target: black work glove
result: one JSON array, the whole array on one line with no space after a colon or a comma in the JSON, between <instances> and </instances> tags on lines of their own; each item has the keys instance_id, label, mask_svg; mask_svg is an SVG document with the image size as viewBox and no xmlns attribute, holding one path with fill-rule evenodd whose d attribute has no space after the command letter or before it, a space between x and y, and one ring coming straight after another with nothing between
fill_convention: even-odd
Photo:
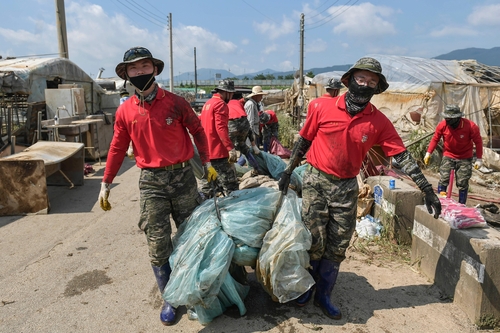
<instances>
[{"instance_id":1,"label":"black work glove","mask_svg":"<svg viewBox=\"0 0 500 333\"><path fill-rule=\"evenodd\" d=\"M291 174L289 174L285 172L283 172L281 177L280 177L278 185L281 192L286 195L288 190L288 186L289 186Z\"/></svg>"},{"instance_id":2,"label":"black work glove","mask_svg":"<svg viewBox=\"0 0 500 333\"><path fill-rule=\"evenodd\" d=\"M434 212L434 218L437 219L441 213L441 204L439 199L436 194L433 190L431 186L430 186L423 190L425 197L425 204L430 215Z\"/></svg>"}]
</instances>

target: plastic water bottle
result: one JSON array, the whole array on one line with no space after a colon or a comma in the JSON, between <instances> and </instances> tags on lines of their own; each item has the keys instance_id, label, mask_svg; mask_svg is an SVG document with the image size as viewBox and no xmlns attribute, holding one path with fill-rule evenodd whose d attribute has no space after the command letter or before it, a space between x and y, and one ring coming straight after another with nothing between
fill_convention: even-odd
<instances>
[{"instance_id":1,"label":"plastic water bottle","mask_svg":"<svg viewBox=\"0 0 500 333\"><path fill-rule=\"evenodd\" d=\"M395 181L396 180L393 179L389 180L389 189L395 189Z\"/></svg>"}]
</instances>

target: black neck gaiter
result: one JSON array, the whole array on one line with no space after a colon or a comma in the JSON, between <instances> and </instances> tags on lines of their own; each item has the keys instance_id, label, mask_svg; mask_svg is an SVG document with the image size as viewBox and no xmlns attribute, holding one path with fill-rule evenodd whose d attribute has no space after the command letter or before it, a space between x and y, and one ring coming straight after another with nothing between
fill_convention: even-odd
<instances>
[{"instance_id":1,"label":"black neck gaiter","mask_svg":"<svg viewBox=\"0 0 500 333\"><path fill-rule=\"evenodd\" d=\"M456 129L460 123L461 117L456 117L458 118L453 118L445 119L447 125L454 129Z\"/></svg>"},{"instance_id":2,"label":"black neck gaiter","mask_svg":"<svg viewBox=\"0 0 500 333\"><path fill-rule=\"evenodd\" d=\"M348 88L348 92L346 94L346 107L348 112L353 116L362 111L366 106L374 94L375 89L367 86L361 86L357 83L352 75L351 75Z\"/></svg>"}]
</instances>

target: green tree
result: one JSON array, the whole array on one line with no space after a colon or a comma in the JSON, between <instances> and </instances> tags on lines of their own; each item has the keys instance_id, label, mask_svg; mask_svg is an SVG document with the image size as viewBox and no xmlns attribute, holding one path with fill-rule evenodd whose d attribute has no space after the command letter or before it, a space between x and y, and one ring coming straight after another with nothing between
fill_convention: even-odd
<instances>
[{"instance_id":1,"label":"green tree","mask_svg":"<svg viewBox=\"0 0 500 333\"><path fill-rule=\"evenodd\" d=\"M314 74L312 71L310 71L306 73L306 77L307 76L311 78L314 78L315 75Z\"/></svg>"},{"instance_id":2,"label":"green tree","mask_svg":"<svg viewBox=\"0 0 500 333\"><path fill-rule=\"evenodd\" d=\"M266 80L274 80L275 78L276 77L272 74L268 74L265 76Z\"/></svg>"},{"instance_id":3,"label":"green tree","mask_svg":"<svg viewBox=\"0 0 500 333\"><path fill-rule=\"evenodd\" d=\"M244 79L242 80L248 80L250 79L246 76L242 78Z\"/></svg>"},{"instance_id":4,"label":"green tree","mask_svg":"<svg viewBox=\"0 0 500 333\"><path fill-rule=\"evenodd\" d=\"M290 79L294 79L294 75L293 74L289 74L285 76L285 79L289 80Z\"/></svg>"},{"instance_id":5,"label":"green tree","mask_svg":"<svg viewBox=\"0 0 500 333\"><path fill-rule=\"evenodd\" d=\"M252 79L255 80L265 80L266 78L262 73L257 75Z\"/></svg>"},{"instance_id":6,"label":"green tree","mask_svg":"<svg viewBox=\"0 0 500 333\"><path fill-rule=\"evenodd\" d=\"M284 79L283 75L280 75L276 78L279 80L283 80Z\"/></svg>"}]
</instances>

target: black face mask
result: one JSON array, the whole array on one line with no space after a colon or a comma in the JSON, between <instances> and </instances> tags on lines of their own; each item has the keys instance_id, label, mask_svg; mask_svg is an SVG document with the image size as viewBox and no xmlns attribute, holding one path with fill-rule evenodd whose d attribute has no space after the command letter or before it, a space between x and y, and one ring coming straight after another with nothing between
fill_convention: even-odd
<instances>
[{"instance_id":1,"label":"black face mask","mask_svg":"<svg viewBox=\"0 0 500 333\"><path fill-rule=\"evenodd\" d=\"M445 119L446 123L446 124L454 129L456 129L460 123L461 117L456 117L458 118L449 118Z\"/></svg>"},{"instance_id":2,"label":"black face mask","mask_svg":"<svg viewBox=\"0 0 500 333\"><path fill-rule=\"evenodd\" d=\"M154 73L150 73L152 74L147 74L134 77L129 77L128 79L141 93L150 88L155 81Z\"/></svg>"},{"instance_id":3,"label":"black face mask","mask_svg":"<svg viewBox=\"0 0 500 333\"><path fill-rule=\"evenodd\" d=\"M374 94L375 92L375 88L372 88L368 86L362 86L358 84L357 83L352 75L351 76L348 89L351 96L352 101L358 104L363 104L369 102L371 98Z\"/></svg>"}]
</instances>

